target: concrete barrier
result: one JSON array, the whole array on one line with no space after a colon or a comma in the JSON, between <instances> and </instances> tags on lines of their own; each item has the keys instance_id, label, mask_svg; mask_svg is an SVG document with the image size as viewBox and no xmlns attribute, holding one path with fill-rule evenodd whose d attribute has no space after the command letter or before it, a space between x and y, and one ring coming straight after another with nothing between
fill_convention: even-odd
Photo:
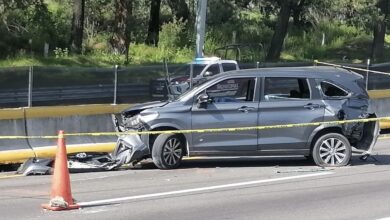
<instances>
[{"instance_id":1,"label":"concrete barrier","mask_svg":"<svg viewBox=\"0 0 390 220\"><path fill-rule=\"evenodd\" d=\"M378 117L386 117L390 116L390 90L370 90L368 92L371 99L370 100L370 108L376 113ZM390 127L390 121L380 121L380 128L383 129L389 129Z\"/></svg>"},{"instance_id":2,"label":"concrete barrier","mask_svg":"<svg viewBox=\"0 0 390 220\"><path fill-rule=\"evenodd\" d=\"M39 107L26 109L26 119L27 135L30 136L56 135L59 130L63 130L67 133L84 133L107 132L111 132L115 131L112 121L111 116L112 113L116 113L129 106L127 105L91 105L69 106ZM115 146L117 138L116 136L72 136L66 138L68 153L81 152L111 152ZM30 144L38 157L55 157L56 140L46 139L30 139Z\"/></svg>"},{"instance_id":3,"label":"concrete barrier","mask_svg":"<svg viewBox=\"0 0 390 220\"><path fill-rule=\"evenodd\" d=\"M21 162L28 158L34 157L35 155L27 139L0 139L0 163L3 164ZM23 108L16 108L14 109L0 109L0 136L7 136L11 135L24 136L26 135L26 130L24 118L25 113Z\"/></svg>"},{"instance_id":4,"label":"concrete barrier","mask_svg":"<svg viewBox=\"0 0 390 220\"><path fill-rule=\"evenodd\" d=\"M53 136L57 135L58 130L63 130L67 133L113 132L115 130L111 118L111 113L117 113L129 106L128 104L116 105L105 104L100 105L59 106L47 107L39 107L12 109L5 109L0 111L0 128L5 128L0 131L0 136L14 135L27 136ZM27 159L33 157L54 157L56 148L57 139L33 139L0 139L0 163L13 163L22 162ZM115 147L117 136L73 136L66 138L67 148L68 153L83 152L111 152Z\"/></svg>"}]
</instances>

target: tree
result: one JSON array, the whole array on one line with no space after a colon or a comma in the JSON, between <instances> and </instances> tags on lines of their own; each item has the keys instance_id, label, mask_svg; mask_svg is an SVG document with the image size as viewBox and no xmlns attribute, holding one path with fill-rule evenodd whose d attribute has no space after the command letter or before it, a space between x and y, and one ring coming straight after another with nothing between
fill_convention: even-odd
<instances>
[{"instance_id":1,"label":"tree","mask_svg":"<svg viewBox=\"0 0 390 220\"><path fill-rule=\"evenodd\" d=\"M10 13L11 12L18 9L23 10L27 9L30 5L42 4L44 3L40 0L34 0L30 2L27 0L16 0L12 1L6 0L0 0L0 19L2 23L9 31L11 27L20 28L15 26L14 24L8 24L7 20Z\"/></svg>"},{"instance_id":2,"label":"tree","mask_svg":"<svg viewBox=\"0 0 390 220\"><path fill-rule=\"evenodd\" d=\"M131 24L133 9L133 0L115 0L115 18L114 33L111 39L111 44L114 49L115 53L124 54L126 55L126 62L128 62L129 57L129 47L131 39Z\"/></svg>"},{"instance_id":3,"label":"tree","mask_svg":"<svg viewBox=\"0 0 390 220\"><path fill-rule=\"evenodd\" d=\"M280 9L277 21L274 29L274 33L272 38L270 47L267 54L266 59L268 61L279 59L282 49L285 37L287 33L289 21L292 9L294 3L300 3L293 0L279 0L278 3L280 7Z\"/></svg>"},{"instance_id":4,"label":"tree","mask_svg":"<svg viewBox=\"0 0 390 220\"><path fill-rule=\"evenodd\" d=\"M302 0L297 4L295 4L292 8L292 13L293 21L294 25L298 27L302 27L305 23L305 21L303 15L303 11L305 7L308 2L307 0Z\"/></svg>"},{"instance_id":5,"label":"tree","mask_svg":"<svg viewBox=\"0 0 390 220\"><path fill-rule=\"evenodd\" d=\"M389 0L379 0L377 3L378 13L379 13L376 19L373 19L373 25L374 23L373 32L373 40L371 52L371 58L375 60L383 58L384 52L384 48L386 29L388 16L389 14Z\"/></svg>"},{"instance_id":6,"label":"tree","mask_svg":"<svg viewBox=\"0 0 390 220\"><path fill-rule=\"evenodd\" d=\"M187 3L186 4L185 0L167 0L168 4L171 9L177 20L181 20L183 22L187 21L189 17L189 9Z\"/></svg>"},{"instance_id":7,"label":"tree","mask_svg":"<svg viewBox=\"0 0 390 220\"><path fill-rule=\"evenodd\" d=\"M157 46L158 45L160 21L160 10L161 0L150 0L150 15L148 27L148 32L147 37L145 41L146 44Z\"/></svg>"},{"instance_id":8,"label":"tree","mask_svg":"<svg viewBox=\"0 0 390 220\"><path fill-rule=\"evenodd\" d=\"M72 24L70 42L70 48L71 52L78 54L81 54L82 50L83 37L84 19L85 0L74 0L73 3L73 11Z\"/></svg>"}]
</instances>

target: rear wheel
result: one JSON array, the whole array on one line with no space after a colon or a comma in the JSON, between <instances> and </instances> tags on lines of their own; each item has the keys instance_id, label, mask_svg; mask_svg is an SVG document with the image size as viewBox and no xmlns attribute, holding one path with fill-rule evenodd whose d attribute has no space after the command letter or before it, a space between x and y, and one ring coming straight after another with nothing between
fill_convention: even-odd
<instances>
[{"instance_id":1,"label":"rear wheel","mask_svg":"<svg viewBox=\"0 0 390 220\"><path fill-rule=\"evenodd\" d=\"M324 135L317 139L312 151L312 156L314 161L318 166L325 167L337 167L344 166L348 164L351 158L352 153L350 144L347 138L341 134L335 133L330 133Z\"/></svg>"},{"instance_id":2,"label":"rear wheel","mask_svg":"<svg viewBox=\"0 0 390 220\"><path fill-rule=\"evenodd\" d=\"M154 163L158 168L163 169L172 169L177 168L180 164L182 160L184 153L184 141L179 135L173 134L160 134L156 139L153 145L152 154L152 158Z\"/></svg>"}]
</instances>

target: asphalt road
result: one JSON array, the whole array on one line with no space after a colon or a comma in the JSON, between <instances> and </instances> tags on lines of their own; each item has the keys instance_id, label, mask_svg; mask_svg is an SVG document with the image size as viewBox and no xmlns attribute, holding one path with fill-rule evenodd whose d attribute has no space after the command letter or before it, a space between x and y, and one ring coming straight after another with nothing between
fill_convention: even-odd
<instances>
[{"instance_id":1,"label":"asphalt road","mask_svg":"<svg viewBox=\"0 0 390 220\"><path fill-rule=\"evenodd\" d=\"M209 159L186 160L179 170L157 170L150 162L139 168L118 171L71 174L73 196L83 207L77 210L56 212L41 210L40 205L49 201L51 176L35 176L6 178L0 175L0 219L158 219L301 219L335 219L374 220L390 217L390 139L378 141L374 157L362 162L356 155L353 159L350 166L332 169L324 169L314 166L303 158L247 158L215 160Z\"/></svg>"}]
</instances>

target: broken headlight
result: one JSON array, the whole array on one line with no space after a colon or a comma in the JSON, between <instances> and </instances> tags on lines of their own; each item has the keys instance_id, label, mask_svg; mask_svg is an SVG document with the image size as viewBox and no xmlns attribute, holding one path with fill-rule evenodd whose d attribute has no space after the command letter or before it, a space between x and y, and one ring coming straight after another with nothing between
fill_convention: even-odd
<instances>
[{"instance_id":1,"label":"broken headlight","mask_svg":"<svg viewBox=\"0 0 390 220\"><path fill-rule=\"evenodd\" d=\"M124 125L127 127L136 127L141 123L140 118L140 116L139 115L135 115L135 116L129 118L125 117L123 119Z\"/></svg>"}]
</instances>

